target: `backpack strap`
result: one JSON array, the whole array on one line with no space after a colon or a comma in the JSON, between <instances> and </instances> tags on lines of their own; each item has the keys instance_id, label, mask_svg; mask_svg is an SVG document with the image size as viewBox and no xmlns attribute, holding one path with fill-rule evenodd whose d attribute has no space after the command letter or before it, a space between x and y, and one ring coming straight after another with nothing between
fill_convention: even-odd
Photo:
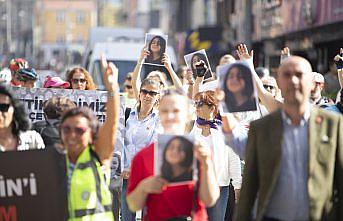
<instances>
[{"instance_id":1,"label":"backpack strap","mask_svg":"<svg viewBox=\"0 0 343 221\"><path fill-rule=\"evenodd\" d=\"M126 128L126 124L130 114L131 110L131 108L126 108L125 111L125 126Z\"/></svg>"}]
</instances>

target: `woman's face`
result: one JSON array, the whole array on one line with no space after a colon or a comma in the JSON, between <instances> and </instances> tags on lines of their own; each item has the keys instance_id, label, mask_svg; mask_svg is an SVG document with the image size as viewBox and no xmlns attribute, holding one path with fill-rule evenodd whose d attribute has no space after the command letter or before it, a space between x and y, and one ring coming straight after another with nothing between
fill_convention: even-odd
<instances>
[{"instance_id":1,"label":"woman's face","mask_svg":"<svg viewBox=\"0 0 343 221\"><path fill-rule=\"evenodd\" d=\"M61 139L65 148L68 150L68 154L71 154L75 156L79 156L80 153L91 143L92 143L92 135L88 119L82 116L78 115L78 116L69 117L62 123L61 128Z\"/></svg>"},{"instance_id":2,"label":"woman's face","mask_svg":"<svg viewBox=\"0 0 343 221\"><path fill-rule=\"evenodd\" d=\"M195 100L196 113L197 117L198 117L202 118L206 120L210 120L212 118L214 110L215 110L213 105L209 105L204 102L200 100L196 101Z\"/></svg>"},{"instance_id":3,"label":"woman's face","mask_svg":"<svg viewBox=\"0 0 343 221\"><path fill-rule=\"evenodd\" d=\"M171 95L164 97L161 101L159 107L159 115L161 124L164 130L164 132L172 134L183 134L185 131L186 124L188 121L190 116L188 112L188 105L187 101L183 96L179 95Z\"/></svg>"},{"instance_id":4,"label":"woman's face","mask_svg":"<svg viewBox=\"0 0 343 221\"><path fill-rule=\"evenodd\" d=\"M13 120L14 108L11 104L11 100L9 96L2 94L0 94L0 129L11 127L10 126Z\"/></svg>"},{"instance_id":5,"label":"woman's face","mask_svg":"<svg viewBox=\"0 0 343 221\"><path fill-rule=\"evenodd\" d=\"M157 86L153 85L145 85L141 88L139 97L141 105L142 106L147 106L145 105L151 106L155 105L159 98L159 89Z\"/></svg>"},{"instance_id":6,"label":"woman's face","mask_svg":"<svg viewBox=\"0 0 343 221\"><path fill-rule=\"evenodd\" d=\"M226 82L226 86L229 91L233 93L239 93L243 91L245 87L245 83L244 79L239 76L239 69L236 67L235 67L230 70L229 75Z\"/></svg>"},{"instance_id":7,"label":"woman's face","mask_svg":"<svg viewBox=\"0 0 343 221\"><path fill-rule=\"evenodd\" d=\"M185 153L182 149L180 140L179 139L176 139L172 140L167 148L165 157L167 162L172 165L178 165L184 161L185 159L186 154Z\"/></svg>"},{"instance_id":8,"label":"woman's face","mask_svg":"<svg viewBox=\"0 0 343 221\"><path fill-rule=\"evenodd\" d=\"M160 52L161 48L161 43L159 38L154 38L151 42L150 49L153 53L157 53Z\"/></svg>"},{"instance_id":9,"label":"woman's face","mask_svg":"<svg viewBox=\"0 0 343 221\"><path fill-rule=\"evenodd\" d=\"M201 61L201 58L197 55L195 55L192 60L192 65L193 69L196 69L195 63L196 65L196 63Z\"/></svg>"},{"instance_id":10,"label":"woman's face","mask_svg":"<svg viewBox=\"0 0 343 221\"><path fill-rule=\"evenodd\" d=\"M71 83L72 89L85 90L86 90L87 82L86 78L84 73L78 71L74 73L71 79Z\"/></svg>"}]
</instances>

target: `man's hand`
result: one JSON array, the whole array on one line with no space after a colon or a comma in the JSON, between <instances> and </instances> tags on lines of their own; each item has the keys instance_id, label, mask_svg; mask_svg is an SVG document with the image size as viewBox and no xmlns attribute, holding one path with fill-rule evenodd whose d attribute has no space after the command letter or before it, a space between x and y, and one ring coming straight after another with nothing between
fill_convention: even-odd
<instances>
[{"instance_id":1,"label":"man's hand","mask_svg":"<svg viewBox=\"0 0 343 221\"><path fill-rule=\"evenodd\" d=\"M169 184L168 183L166 180L158 176L150 176L141 181L141 186L144 193L149 194L158 194L162 192L165 185Z\"/></svg>"},{"instance_id":2,"label":"man's hand","mask_svg":"<svg viewBox=\"0 0 343 221\"><path fill-rule=\"evenodd\" d=\"M117 68L112 62L108 63L107 62L105 54L102 54L101 57L101 66L104 73L104 83L107 90L107 91L112 92L116 92L118 88L118 70Z\"/></svg>"},{"instance_id":3,"label":"man's hand","mask_svg":"<svg viewBox=\"0 0 343 221\"><path fill-rule=\"evenodd\" d=\"M248 60L252 60L253 58L253 50L251 50L250 54L249 52L246 45L244 44L239 44L236 51L240 59L241 60L243 61Z\"/></svg>"}]
</instances>

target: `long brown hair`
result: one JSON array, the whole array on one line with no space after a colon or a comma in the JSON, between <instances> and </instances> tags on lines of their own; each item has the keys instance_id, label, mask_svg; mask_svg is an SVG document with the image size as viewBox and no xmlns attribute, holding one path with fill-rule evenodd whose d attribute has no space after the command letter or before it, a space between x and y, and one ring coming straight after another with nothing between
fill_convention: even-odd
<instances>
[{"instance_id":1,"label":"long brown hair","mask_svg":"<svg viewBox=\"0 0 343 221\"><path fill-rule=\"evenodd\" d=\"M70 84L70 89L72 89L72 81L73 75L77 72L83 73L85 75L86 83L86 90L96 90L96 87L94 83L93 79L87 70L81 67L76 67L66 73L66 78L67 80Z\"/></svg>"}]
</instances>

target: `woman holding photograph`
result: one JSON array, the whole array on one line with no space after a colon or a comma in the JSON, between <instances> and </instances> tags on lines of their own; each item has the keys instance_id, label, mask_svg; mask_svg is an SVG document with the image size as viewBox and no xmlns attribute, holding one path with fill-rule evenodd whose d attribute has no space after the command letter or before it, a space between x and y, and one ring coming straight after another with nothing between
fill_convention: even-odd
<instances>
[{"instance_id":1,"label":"woman holding photograph","mask_svg":"<svg viewBox=\"0 0 343 221\"><path fill-rule=\"evenodd\" d=\"M166 51L166 40L160 36L154 36L150 41L148 47L149 54L146 58L145 62L147 63L163 65L162 58L163 60L163 55Z\"/></svg>"},{"instance_id":2,"label":"woman holding photograph","mask_svg":"<svg viewBox=\"0 0 343 221\"><path fill-rule=\"evenodd\" d=\"M222 122L221 122L218 108L218 102L215 96L215 91L204 91L196 94L194 99L195 103L197 119L189 124L187 130L190 131L190 135L194 136L196 140L203 142L204 146L212 151L212 157L215 171L220 190L220 197L214 206L207 208L207 210L209 221L224 221L227 203L229 198L229 189L230 179L233 179L233 183L237 198L242 181L241 174L240 160L237 154L235 154L231 148L225 145L225 138L222 132L221 127Z\"/></svg>"},{"instance_id":3,"label":"woman holding photograph","mask_svg":"<svg viewBox=\"0 0 343 221\"><path fill-rule=\"evenodd\" d=\"M188 182L182 185L178 185L168 186L168 181L159 176L154 176L154 143L152 143L137 153L132 162L131 170L131 174L129 182L127 199L129 207L131 211L137 211L146 207L147 213L143 220L156 221L163 221L176 219L183 220L187 220L187 217L193 216L193 220L203 221L207 220L207 216L205 207L213 206L218 198L219 194L219 190L215 175L211 158L211 151L201 145L194 145L194 155L199 162L199 169L200 177L198 183ZM191 119L191 109L188 97L181 92L173 90L166 92L160 101L159 112L162 129L163 134L184 135L186 127L186 122Z\"/></svg>"},{"instance_id":4,"label":"woman holding photograph","mask_svg":"<svg viewBox=\"0 0 343 221\"><path fill-rule=\"evenodd\" d=\"M163 153L163 161L161 171L162 177L169 182L174 182L191 181L193 177L193 167L192 169L193 161L193 143L185 137L180 136L176 136L171 139L167 143Z\"/></svg>"},{"instance_id":5,"label":"woman holding photograph","mask_svg":"<svg viewBox=\"0 0 343 221\"><path fill-rule=\"evenodd\" d=\"M246 65L242 63L237 62L237 63L231 65L223 78L223 89L225 94L225 98L224 100L229 112L238 112L251 111L256 110L256 101L254 95L254 86L252 80L252 72L250 68Z\"/></svg>"}]
</instances>

